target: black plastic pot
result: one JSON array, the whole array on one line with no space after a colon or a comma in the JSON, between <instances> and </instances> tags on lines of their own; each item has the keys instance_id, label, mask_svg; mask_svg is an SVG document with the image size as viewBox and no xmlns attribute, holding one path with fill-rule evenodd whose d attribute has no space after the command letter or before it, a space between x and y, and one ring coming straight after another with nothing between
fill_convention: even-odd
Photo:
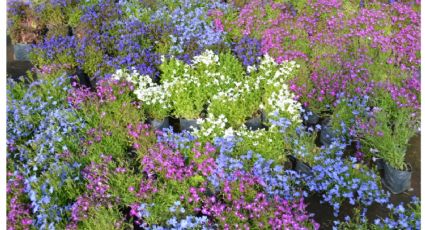
<instances>
[{"instance_id":1,"label":"black plastic pot","mask_svg":"<svg viewBox=\"0 0 425 230\"><path fill-rule=\"evenodd\" d=\"M403 171L394 168L385 161L383 161L384 177L382 180L383 184L391 193L395 194L399 194L404 192L410 189L411 187L411 178L412 174L411 167L410 165L407 165L407 170Z\"/></svg>"},{"instance_id":2,"label":"black plastic pot","mask_svg":"<svg viewBox=\"0 0 425 230\"><path fill-rule=\"evenodd\" d=\"M180 123L180 129L181 131L185 130L189 131L193 131L194 128L199 128L199 126L196 121L196 119L189 119L181 118L179 119Z\"/></svg>"},{"instance_id":3,"label":"black plastic pot","mask_svg":"<svg viewBox=\"0 0 425 230\"><path fill-rule=\"evenodd\" d=\"M336 135L332 129L332 128L330 125L330 120L324 120L326 121L322 122L322 128L321 126L320 136L319 140L321 144L325 146L329 146L332 142Z\"/></svg>"},{"instance_id":4,"label":"black plastic pot","mask_svg":"<svg viewBox=\"0 0 425 230\"><path fill-rule=\"evenodd\" d=\"M262 111L260 111L260 115L255 117L251 118L245 122L245 126L249 129L254 130L256 130L267 127L262 123L266 120L266 116L264 112Z\"/></svg>"},{"instance_id":5,"label":"black plastic pot","mask_svg":"<svg viewBox=\"0 0 425 230\"><path fill-rule=\"evenodd\" d=\"M161 130L165 128L169 128L170 127L169 118L167 117L162 120L153 119L149 119L149 122L153 129L157 130Z\"/></svg>"},{"instance_id":6,"label":"black plastic pot","mask_svg":"<svg viewBox=\"0 0 425 230\"><path fill-rule=\"evenodd\" d=\"M80 84L90 88L94 88L96 85L95 79L91 79L84 71L79 68L77 68L75 73L78 77L79 81Z\"/></svg>"},{"instance_id":7,"label":"black plastic pot","mask_svg":"<svg viewBox=\"0 0 425 230\"><path fill-rule=\"evenodd\" d=\"M14 50L14 60L17 61L29 61L29 54L31 50L31 44L26 44L18 43L13 46Z\"/></svg>"},{"instance_id":8,"label":"black plastic pot","mask_svg":"<svg viewBox=\"0 0 425 230\"><path fill-rule=\"evenodd\" d=\"M307 108L302 108L305 110L301 114L303 121L304 125L306 125L310 126L318 124L319 122L320 117Z\"/></svg>"},{"instance_id":9,"label":"black plastic pot","mask_svg":"<svg viewBox=\"0 0 425 230\"><path fill-rule=\"evenodd\" d=\"M308 165L295 157L290 155L289 158L291 160L292 164L292 169L297 172L303 174L307 175L308 176L313 176L312 168Z\"/></svg>"},{"instance_id":10,"label":"black plastic pot","mask_svg":"<svg viewBox=\"0 0 425 230\"><path fill-rule=\"evenodd\" d=\"M261 128L262 128L262 120L260 116L256 117L250 119L245 122L245 126L249 129L253 130L257 130Z\"/></svg>"},{"instance_id":11,"label":"black plastic pot","mask_svg":"<svg viewBox=\"0 0 425 230\"><path fill-rule=\"evenodd\" d=\"M376 165L378 170L383 170L384 168L384 160L382 158L378 158L375 160L374 161Z\"/></svg>"}]
</instances>

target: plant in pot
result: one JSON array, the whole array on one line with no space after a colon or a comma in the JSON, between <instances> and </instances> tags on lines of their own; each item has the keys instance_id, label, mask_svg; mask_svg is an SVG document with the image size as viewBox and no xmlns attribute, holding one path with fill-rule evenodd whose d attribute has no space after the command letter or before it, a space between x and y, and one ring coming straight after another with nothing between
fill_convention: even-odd
<instances>
[{"instance_id":1,"label":"plant in pot","mask_svg":"<svg viewBox=\"0 0 425 230\"><path fill-rule=\"evenodd\" d=\"M208 114L208 116L204 119L198 119L197 122L198 128L193 130L192 134L197 137L197 138L200 142L204 143L208 142L213 143L213 142L215 138L224 136L226 133L227 124L227 120L225 116L223 115L215 116L212 114Z\"/></svg>"},{"instance_id":2,"label":"plant in pot","mask_svg":"<svg viewBox=\"0 0 425 230\"><path fill-rule=\"evenodd\" d=\"M290 92L286 84L281 84L281 88L277 91L268 91L266 88L266 92L263 98L265 115L267 116L266 124L272 128L274 126L270 122L271 118L276 119L284 118L288 119L291 123L292 128L299 126L302 122L300 114L301 108L301 104L292 98L295 96Z\"/></svg>"},{"instance_id":3,"label":"plant in pot","mask_svg":"<svg viewBox=\"0 0 425 230\"><path fill-rule=\"evenodd\" d=\"M241 127L241 128L233 132L233 135L239 140L234 148L233 155L237 155L241 156L251 151L261 155L261 156L267 160L272 160L277 163L283 165L287 161L287 157L285 153L284 155L284 150L289 148L290 144L283 139L281 133L277 130L269 130L263 129L255 130L249 129L245 127ZM228 130L227 133L231 133Z\"/></svg>"},{"instance_id":4,"label":"plant in pot","mask_svg":"<svg viewBox=\"0 0 425 230\"><path fill-rule=\"evenodd\" d=\"M73 74L71 70L75 69L78 65L76 58L76 42L73 37L67 36L57 36L55 37L47 38L38 44L34 46L29 55L32 64L37 68L41 68L44 66L49 66L53 65L60 66L67 66L68 74Z\"/></svg>"},{"instance_id":5,"label":"plant in pot","mask_svg":"<svg viewBox=\"0 0 425 230\"><path fill-rule=\"evenodd\" d=\"M297 128L297 136L292 135L292 137L286 138L286 141L291 144L289 152L290 153L289 158L292 163L292 169L300 173L304 174L308 176L312 176L313 175L311 166L315 165L315 157L320 153L320 148L316 146L315 141L317 137L317 131L313 131L311 132L305 131L305 129L302 125Z\"/></svg>"},{"instance_id":6,"label":"plant in pot","mask_svg":"<svg viewBox=\"0 0 425 230\"><path fill-rule=\"evenodd\" d=\"M68 18L66 12L68 8L73 8L71 4L66 4L66 2L60 2L44 1L46 2L41 2L37 4L37 9L40 20L47 30L46 37L49 38L53 36L67 36L71 32L71 28L67 24Z\"/></svg>"},{"instance_id":7,"label":"plant in pot","mask_svg":"<svg viewBox=\"0 0 425 230\"><path fill-rule=\"evenodd\" d=\"M218 56L211 51L207 50L202 54L193 58L192 66L172 57L168 59L163 58L162 63L159 67L162 73L160 77L161 84L166 85L170 85L169 89L171 97L173 110L172 114L180 120L180 130L186 130L200 128L196 120L200 118L205 111L205 107L210 96L213 95L216 90L211 77L212 71L218 60Z\"/></svg>"},{"instance_id":8,"label":"plant in pot","mask_svg":"<svg viewBox=\"0 0 425 230\"><path fill-rule=\"evenodd\" d=\"M328 125L323 126L321 132L320 141L322 144L329 145L334 137L338 137L341 141L343 137L343 140L348 144L349 141L357 141L366 133L370 133L373 129L372 125L368 125L366 124L371 116L372 110L369 106L369 96L365 95L361 97L356 96L349 98L342 97L337 100L333 113L330 117ZM356 145L355 149L357 154L361 154L356 156L360 161L364 157L360 150L360 146ZM325 136L326 133L329 136ZM362 131L359 132L360 128Z\"/></svg>"},{"instance_id":9,"label":"plant in pot","mask_svg":"<svg viewBox=\"0 0 425 230\"><path fill-rule=\"evenodd\" d=\"M285 61L279 64L274 61L274 59L267 55L265 55L258 66L254 71L250 71L250 76L255 79L261 86L262 91L263 117L263 121L266 121L268 116L284 116L292 120L292 121L299 120L299 103L294 100L295 96L292 92L289 91L287 83L296 74L299 67L294 61L289 62ZM286 114L279 114L282 112ZM275 114L276 110L278 114ZM295 114L295 117L291 116Z\"/></svg>"},{"instance_id":10,"label":"plant in pot","mask_svg":"<svg viewBox=\"0 0 425 230\"><path fill-rule=\"evenodd\" d=\"M197 121L196 120L201 118L201 115L204 110L204 107L207 101L207 98L200 84L199 80L193 77L189 77L191 78L177 80L172 82L165 82L162 84L170 84L170 96L172 100L172 104L173 110L172 114L180 120L180 126L181 130L191 130L198 127Z\"/></svg>"},{"instance_id":11,"label":"plant in pot","mask_svg":"<svg viewBox=\"0 0 425 230\"><path fill-rule=\"evenodd\" d=\"M214 114L215 116L224 115L227 119L230 126L234 128L238 128L242 125L246 123L247 118L251 118L256 115L260 114L259 112L261 100L261 91L260 86L255 79L247 79L246 81L240 82L235 83L236 86L219 92L211 98L208 109L208 113ZM256 123L252 122L250 128L253 129L259 129L261 122Z\"/></svg>"},{"instance_id":12,"label":"plant in pot","mask_svg":"<svg viewBox=\"0 0 425 230\"><path fill-rule=\"evenodd\" d=\"M20 61L29 61L29 53L31 49L31 44L36 44L42 40L43 25L41 24L40 19L37 15L32 5L24 1L8 1L8 8L7 12L8 22L8 33L14 46L14 59Z\"/></svg>"},{"instance_id":13,"label":"plant in pot","mask_svg":"<svg viewBox=\"0 0 425 230\"><path fill-rule=\"evenodd\" d=\"M165 84L161 85L153 82L151 77L146 75L141 75L133 69L131 72L126 70L117 70L112 77L115 79L123 79L133 83L134 87L134 91L133 92L142 103L142 108L147 116L148 116L148 120L154 129L162 129L170 127L168 115L170 114L171 106L170 99L169 84Z\"/></svg>"},{"instance_id":14,"label":"plant in pot","mask_svg":"<svg viewBox=\"0 0 425 230\"><path fill-rule=\"evenodd\" d=\"M393 194L398 194L410 189L412 172L410 164L406 163L405 158L409 140L415 135L417 129L416 125L412 121L411 112L406 109L399 108L396 114L389 114L388 111L381 109L375 109L374 117L373 117L377 125L374 127L375 135L365 135L362 139L363 145L368 148L372 156L376 156L383 159L384 177L382 181L385 187L387 187ZM391 120L390 116L394 116Z\"/></svg>"}]
</instances>

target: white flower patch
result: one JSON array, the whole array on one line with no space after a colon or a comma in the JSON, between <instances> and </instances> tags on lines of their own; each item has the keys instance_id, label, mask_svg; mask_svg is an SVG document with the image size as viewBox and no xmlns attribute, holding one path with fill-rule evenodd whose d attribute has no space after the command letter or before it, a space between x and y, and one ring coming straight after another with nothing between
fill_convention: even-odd
<instances>
[{"instance_id":1,"label":"white flower patch","mask_svg":"<svg viewBox=\"0 0 425 230\"><path fill-rule=\"evenodd\" d=\"M153 82L151 77L147 75L140 75L134 68L131 73L121 70L117 70L116 73L112 75L113 79L119 80L124 79L134 84L135 88L134 93L140 101L147 105L159 105L164 109L172 107L169 102L170 92L169 88L173 85L168 83L160 85Z\"/></svg>"},{"instance_id":2,"label":"white flower patch","mask_svg":"<svg viewBox=\"0 0 425 230\"><path fill-rule=\"evenodd\" d=\"M293 93L289 91L288 87L286 84L282 84L280 90L276 92L273 92L267 100L266 103L267 103L269 107L271 112L267 115L271 116L275 116L276 112L281 115L284 113L290 115L291 122L292 121L297 123L301 122L300 114L301 108L301 104L297 101L292 98L294 98L294 94Z\"/></svg>"},{"instance_id":3,"label":"white flower patch","mask_svg":"<svg viewBox=\"0 0 425 230\"><path fill-rule=\"evenodd\" d=\"M264 133L267 132L265 129L253 130L247 129L245 125L243 125L237 130L233 130L231 127L225 130L224 133L223 137L225 138L234 137L246 139L256 140L266 134Z\"/></svg>"},{"instance_id":4,"label":"white flower patch","mask_svg":"<svg viewBox=\"0 0 425 230\"><path fill-rule=\"evenodd\" d=\"M265 76L264 77L272 82L276 82L276 80L283 79L288 79L292 74L295 69L301 67L294 61L284 61L280 64L276 63L273 58L266 54L262 60L259 66L260 70L264 71ZM277 70L273 73L272 74L272 70L277 68Z\"/></svg>"},{"instance_id":5,"label":"white flower patch","mask_svg":"<svg viewBox=\"0 0 425 230\"><path fill-rule=\"evenodd\" d=\"M197 65L199 63L203 63L208 66L213 63L218 63L219 59L218 55L214 54L214 52L210 50L206 50L200 55L194 57L193 60L193 65Z\"/></svg>"},{"instance_id":6,"label":"white flower patch","mask_svg":"<svg viewBox=\"0 0 425 230\"><path fill-rule=\"evenodd\" d=\"M223 135L227 123L227 119L224 115L220 115L217 117L210 113L206 119L198 119L197 122L198 126L199 124L199 128L192 131L192 134L199 137L205 137L213 139L215 137Z\"/></svg>"}]
</instances>

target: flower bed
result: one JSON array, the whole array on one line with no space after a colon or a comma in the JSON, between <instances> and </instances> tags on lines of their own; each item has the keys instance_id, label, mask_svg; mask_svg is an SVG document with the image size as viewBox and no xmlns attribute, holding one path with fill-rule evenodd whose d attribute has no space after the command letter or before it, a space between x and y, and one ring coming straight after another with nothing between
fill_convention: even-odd
<instances>
[{"instance_id":1,"label":"flower bed","mask_svg":"<svg viewBox=\"0 0 425 230\"><path fill-rule=\"evenodd\" d=\"M419 132L420 116L420 99L419 2L347 1L229 1L225 2L188 0L172 1L110 1L65 1L9 1L9 32L16 38L28 30L19 27L24 19L38 22L36 29L48 31L37 35L30 56L36 70L24 81L8 80L7 123L7 186L8 229L119 229L327 229L315 218L320 211L309 209L308 198L317 197L323 205L331 207L333 215L328 218L335 229L420 229L420 199L415 197L409 205L392 204L391 198L410 189L411 170L405 157L409 139ZM388 215L366 219L367 209L378 204L387 208ZM342 205L354 213L351 218L340 213ZM384 165L384 172L375 162L378 157ZM401 172L406 181L393 181Z\"/></svg>"}]
</instances>

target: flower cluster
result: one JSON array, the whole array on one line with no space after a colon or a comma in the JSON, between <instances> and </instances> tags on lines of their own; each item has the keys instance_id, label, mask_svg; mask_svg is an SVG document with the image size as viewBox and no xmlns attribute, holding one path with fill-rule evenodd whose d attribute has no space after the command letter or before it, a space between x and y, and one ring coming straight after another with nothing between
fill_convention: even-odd
<instances>
[{"instance_id":1,"label":"flower cluster","mask_svg":"<svg viewBox=\"0 0 425 230\"><path fill-rule=\"evenodd\" d=\"M8 230L21 229L29 229L33 222L31 216L31 212L30 205L25 202L23 195L25 191L24 186L24 177L18 173L14 173L8 172L7 195L8 201L7 205L8 211L7 218L8 226Z\"/></svg>"},{"instance_id":2,"label":"flower cluster","mask_svg":"<svg viewBox=\"0 0 425 230\"><path fill-rule=\"evenodd\" d=\"M108 205L111 201L111 196L108 192L110 187L108 183L109 183L108 175L110 174L109 164L113 158L110 156L101 156L103 162L99 163L91 162L83 171L83 178L89 182L86 185L86 193L85 193L77 198L75 203L71 206L71 221L67 227L67 228L72 229L76 229L77 223L84 220L88 218L90 208L96 207L100 205Z\"/></svg>"},{"instance_id":3,"label":"flower cluster","mask_svg":"<svg viewBox=\"0 0 425 230\"><path fill-rule=\"evenodd\" d=\"M170 100L171 94L169 90L173 83L167 83L161 84L154 83L151 77L146 75L140 75L134 68L131 73L121 70L117 70L115 74L112 75L113 79L119 80L123 79L127 81L132 83L134 87L134 93L137 97L144 105L143 107L146 111L148 115L156 119L162 119L168 115L171 108L171 104Z\"/></svg>"},{"instance_id":4,"label":"flower cluster","mask_svg":"<svg viewBox=\"0 0 425 230\"><path fill-rule=\"evenodd\" d=\"M151 18L153 21L158 20L170 20L174 25L177 33L170 35L171 43L170 52L176 54L183 54L184 52L183 60L188 60L201 51L206 48L223 43L224 31L219 29L222 27L217 17L214 21L209 20L205 20L208 16L209 11L213 10L220 11L226 11L228 6L226 4L210 1L198 1L200 0L186 1L177 1L177 3L180 7L171 10L165 6L161 8L153 14Z\"/></svg>"}]
</instances>

